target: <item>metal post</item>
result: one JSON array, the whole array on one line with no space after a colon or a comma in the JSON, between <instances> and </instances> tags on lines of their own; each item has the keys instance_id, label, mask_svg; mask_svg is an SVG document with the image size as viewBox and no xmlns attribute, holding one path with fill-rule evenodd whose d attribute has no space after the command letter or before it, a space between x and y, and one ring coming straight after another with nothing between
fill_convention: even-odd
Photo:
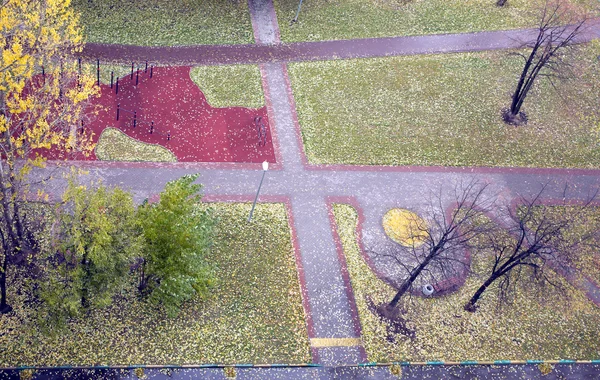
<instances>
[{"instance_id":1,"label":"metal post","mask_svg":"<svg viewBox=\"0 0 600 380\"><path fill-rule=\"evenodd\" d=\"M119 120L120 108L120 104L118 104L117 107L116 119L117 121Z\"/></svg>"},{"instance_id":2,"label":"metal post","mask_svg":"<svg viewBox=\"0 0 600 380\"><path fill-rule=\"evenodd\" d=\"M139 82L139 66L136 71L136 81L135 85L137 86Z\"/></svg>"},{"instance_id":3,"label":"metal post","mask_svg":"<svg viewBox=\"0 0 600 380\"><path fill-rule=\"evenodd\" d=\"M148 62L146 59L145 63L145 67L144 72L147 73L148 67Z\"/></svg>"},{"instance_id":4,"label":"metal post","mask_svg":"<svg viewBox=\"0 0 600 380\"><path fill-rule=\"evenodd\" d=\"M111 90L113 87L114 73L115 72L111 71L111 79L110 86Z\"/></svg>"},{"instance_id":5,"label":"metal post","mask_svg":"<svg viewBox=\"0 0 600 380\"><path fill-rule=\"evenodd\" d=\"M290 23L291 24L295 23L296 22L297 22L300 11L301 10L302 0L300 0L296 14L294 18Z\"/></svg>"},{"instance_id":6,"label":"metal post","mask_svg":"<svg viewBox=\"0 0 600 380\"><path fill-rule=\"evenodd\" d=\"M150 130L150 134L154 133L153 132L154 126L153 127L153 122L152 120Z\"/></svg>"},{"instance_id":7,"label":"metal post","mask_svg":"<svg viewBox=\"0 0 600 380\"><path fill-rule=\"evenodd\" d=\"M170 141L171 136L170 132L171 131L167 132L167 140Z\"/></svg>"},{"instance_id":8,"label":"metal post","mask_svg":"<svg viewBox=\"0 0 600 380\"><path fill-rule=\"evenodd\" d=\"M252 206L251 211L248 218L248 222L250 222L252 218L253 212L255 208L261 187L266 173L266 170L263 170L263 174L260 181L258 189L256 194L255 199Z\"/></svg>"},{"instance_id":9,"label":"metal post","mask_svg":"<svg viewBox=\"0 0 600 380\"><path fill-rule=\"evenodd\" d=\"M250 222L257 202L264 178L269 166L269 165L268 161L264 161L262 164L263 174L261 178L257 192L248 218L248 222Z\"/></svg>"},{"instance_id":10,"label":"metal post","mask_svg":"<svg viewBox=\"0 0 600 380\"><path fill-rule=\"evenodd\" d=\"M114 93L118 94L119 86L119 78L118 76L116 80L116 84L115 88L116 92Z\"/></svg>"},{"instance_id":11,"label":"metal post","mask_svg":"<svg viewBox=\"0 0 600 380\"><path fill-rule=\"evenodd\" d=\"M134 111L133 127L134 128L136 127L137 117L137 111Z\"/></svg>"},{"instance_id":12,"label":"metal post","mask_svg":"<svg viewBox=\"0 0 600 380\"><path fill-rule=\"evenodd\" d=\"M100 63L98 58L97 60L97 84L99 87L100 83Z\"/></svg>"},{"instance_id":13,"label":"metal post","mask_svg":"<svg viewBox=\"0 0 600 380\"><path fill-rule=\"evenodd\" d=\"M150 69L150 78L152 78L153 74L153 66L151 66Z\"/></svg>"},{"instance_id":14,"label":"metal post","mask_svg":"<svg viewBox=\"0 0 600 380\"><path fill-rule=\"evenodd\" d=\"M132 62L131 73L130 80L133 80L134 64L134 62Z\"/></svg>"}]
</instances>

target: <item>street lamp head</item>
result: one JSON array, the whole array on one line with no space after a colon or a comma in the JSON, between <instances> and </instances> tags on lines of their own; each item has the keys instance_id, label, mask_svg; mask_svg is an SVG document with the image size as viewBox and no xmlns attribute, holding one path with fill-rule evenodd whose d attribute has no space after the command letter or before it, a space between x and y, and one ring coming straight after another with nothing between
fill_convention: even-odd
<instances>
[{"instance_id":1,"label":"street lamp head","mask_svg":"<svg viewBox=\"0 0 600 380\"><path fill-rule=\"evenodd\" d=\"M265 160L262 164L262 167L264 171L267 171L268 169L269 163L266 161Z\"/></svg>"}]
</instances>

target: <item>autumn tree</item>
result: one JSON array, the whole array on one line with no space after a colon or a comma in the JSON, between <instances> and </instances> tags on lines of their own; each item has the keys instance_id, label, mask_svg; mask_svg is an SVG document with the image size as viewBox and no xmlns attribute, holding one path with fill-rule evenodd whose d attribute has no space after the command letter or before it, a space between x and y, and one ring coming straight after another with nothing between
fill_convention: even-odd
<instances>
[{"instance_id":1,"label":"autumn tree","mask_svg":"<svg viewBox=\"0 0 600 380\"><path fill-rule=\"evenodd\" d=\"M437 196L437 200L433 202L431 211L424 221L408 220L409 227L406 231L407 235L402 244L395 244L373 252L374 258L392 269L388 272L394 274L391 279L396 289L395 296L387 303L379 306L375 309L379 315L390 322L402 333L403 329L398 305L405 295L410 290L417 279L422 279L426 283L432 283L449 278L467 270L469 263L464 261L464 253L476 238L487 231L488 225L479 217L490 209L494 201L485 194L487 186L471 180L468 184L457 186L454 190L455 201L451 208L444 207L441 193Z\"/></svg>"},{"instance_id":2,"label":"autumn tree","mask_svg":"<svg viewBox=\"0 0 600 380\"><path fill-rule=\"evenodd\" d=\"M144 245L141 262L138 271L138 288L141 295L149 297L152 301L162 304L172 315L182 303L196 295L204 295L213 281L212 270L208 255L212 240L213 221L208 211L200 208L201 194L200 196L201 185L193 183L199 175L187 175L177 180L169 182L160 194L160 200L155 203L143 203L138 210L138 219L143 231Z\"/></svg>"},{"instance_id":3,"label":"autumn tree","mask_svg":"<svg viewBox=\"0 0 600 380\"><path fill-rule=\"evenodd\" d=\"M506 123L517 125L526 123L527 119L525 114L521 110L523 103L539 77L547 78L554 87L556 79L564 79L569 76L570 60L569 52L578 41L578 37L583 31L586 17L578 12L574 5L565 0L545 0L540 16L535 40L524 45L531 50L526 54L518 52L514 53L524 59L524 65L512 97L511 106L502 114Z\"/></svg>"},{"instance_id":4,"label":"autumn tree","mask_svg":"<svg viewBox=\"0 0 600 380\"><path fill-rule=\"evenodd\" d=\"M552 206L543 206L541 200L545 187L531 199L521 198L519 206L515 210L507 209L501 219L503 223L495 231L482 236L482 241L478 243L480 249L490 251L492 262L483 282L464 307L467 311L476 312L478 302L485 292L494 287L498 289L501 300L505 299L522 283L542 285L556 285L549 274L553 269L569 264L573 261L583 245L591 244L596 238L592 232L574 239L572 233L573 226L585 210L590 207L595 196L591 197L588 201L574 208L568 206L566 202ZM551 210L556 207L561 207L562 211L558 217Z\"/></svg>"},{"instance_id":5,"label":"autumn tree","mask_svg":"<svg viewBox=\"0 0 600 380\"><path fill-rule=\"evenodd\" d=\"M13 256L27 254L31 246L26 237L25 225L21 209L28 190L28 174L33 167L41 167L49 153L77 151L87 154L91 148L89 136L85 133L76 133L76 127L80 124L86 101L95 91L92 78L77 75L76 65L70 55L81 50L83 40L77 16L70 7L70 0L0 0L0 44L2 51L0 63L0 214L1 264L0 283L0 312L10 311L6 297L6 279Z\"/></svg>"},{"instance_id":6,"label":"autumn tree","mask_svg":"<svg viewBox=\"0 0 600 380\"><path fill-rule=\"evenodd\" d=\"M100 307L108 305L117 291L123 288L128 279L129 269L135 258L139 255L141 246L141 234L135 218L135 208L132 195L118 188L109 189L101 185L89 188L78 184L72 177L60 203L56 207L50 247L43 260L45 271L41 289L41 295L51 315L56 319L74 316L91 307Z\"/></svg>"}]
</instances>

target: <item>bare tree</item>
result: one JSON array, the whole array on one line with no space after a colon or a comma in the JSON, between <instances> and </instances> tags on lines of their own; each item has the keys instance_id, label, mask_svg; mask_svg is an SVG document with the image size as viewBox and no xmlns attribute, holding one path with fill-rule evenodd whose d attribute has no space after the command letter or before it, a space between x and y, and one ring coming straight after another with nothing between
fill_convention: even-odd
<instances>
[{"instance_id":1,"label":"bare tree","mask_svg":"<svg viewBox=\"0 0 600 380\"><path fill-rule=\"evenodd\" d=\"M573 208L565 207L561 216L552 213L551 207L543 207L540 200L545 189L545 185L536 196L531 199L522 198L519 207L515 210L508 209L507 213L508 226L500 227L494 232L485 235L481 248L491 250L493 257L493 264L485 280L465 306L465 310L472 312L476 311L478 299L496 282L499 289L502 301L514 290L516 285L522 281L535 282L541 285L549 284L555 286L560 286L548 276L548 269L560 267L570 263L578 251L577 247L592 242L594 237L591 233L574 240L568 233L574 223L595 198L595 194L585 203ZM567 206L566 201L560 206Z\"/></svg>"},{"instance_id":2,"label":"bare tree","mask_svg":"<svg viewBox=\"0 0 600 380\"><path fill-rule=\"evenodd\" d=\"M525 63L518 82L512 97L510 108L504 111L503 118L508 124L518 125L526 123L527 117L521 110L524 101L539 76L549 79L551 84L555 88L555 80L568 78L570 65L567 53L576 43L583 30L587 18L577 12L572 4L564 0L545 0L537 30L537 36L534 42L527 43L524 47L531 49L528 55L519 52L514 54L522 57Z\"/></svg>"},{"instance_id":3,"label":"bare tree","mask_svg":"<svg viewBox=\"0 0 600 380\"><path fill-rule=\"evenodd\" d=\"M481 223L478 217L489 210L494 201L484 195L487 185L483 185L475 181L471 181L465 186L456 186L455 191L455 206L449 210L443 205L441 191L436 202L432 206L432 210L426 226L418 223L415 224L416 229L413 233L415 242L420 240L421 244L413 243L411 247L398 244L389 247L383 251L372 253L375 258L395 267L396 279L390 279L397 284L397 292L390 302L375 307L377 313L383 318L393 323L401 319L400 314L399 304L404 295L410 290L418 278L433 282L442 279L446 279L461 272L468 270L468 263L464 259L464 252L475 238L486 231L487 226L485 222Z\"/></svg>"}]
</instances>

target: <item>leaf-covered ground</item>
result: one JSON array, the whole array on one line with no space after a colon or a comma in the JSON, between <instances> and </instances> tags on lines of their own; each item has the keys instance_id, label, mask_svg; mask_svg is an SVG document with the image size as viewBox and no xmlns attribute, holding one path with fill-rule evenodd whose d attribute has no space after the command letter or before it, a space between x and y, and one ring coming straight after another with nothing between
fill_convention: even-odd
<instances>
[{"instance_id":1,"label":"leaf-covered ground","mask_svg":"<svg viewBox=\"0 0 600 380\"><path fill-rule=\"evenodd\" d=\"M376 303L389 302L394 294L393 290L373 274L360 254L356 239L357 213L350 205L334 205L334 213L347 262L352 285L357 304L363 334L362 338L370 361L384 362L406 360L412 361L429 360L492 360L507 359L514 360L537 359L595 359L600 357L600 349L598 345L600 310L580 292L569 286L558 276L554 279L566 286L569 298L566 300L550 287L539 293L520 290L513 304L499 308L492 290L480 300L480 309L475 313L464 312L463 307L482 281L474 276L468 278L465 285L456 293L445 297L428 299L412 297L406 316L410 326L416 330L416 339L412 341L402 336L397 336L396 343L387 342L385 325L367 309L365 297L370 295ZM483 272L483 267L476 262L472 268L477 273Z\"/></svg>"},{"instance_id":2,"label":"leaf-covered ground","mask_svg":"<svg viewBox=\"0 0 600 380\"><path fill-rule=\"evenodd\" d=\"M592 236L592 238L579 245L576 253L573 257L572 265L582 274L586 276L597 284L600 284L600 254L597 249L599 243L597 231L600 231L600 207L590 207L583 209L579 206L540 206L540 211L544 210L544 215L551 220L564 220L566 214L572 221L573 227L563 232L570 241L581 241L582 237Z\"/></svg>"},{"instance_id":3,"label":"leaf-covered ground","mask_svg":"<svg viewBox=\"0 0 600 380\"><path fill-rule=\"evenodd\" d=\"M241 44L254 42L247 1L196 0L182 1L155 0L133 1L109 0L73 0L73 7L81 13L81 21L88 42L153 46L166 46L208 44Z\"/></svg>"},{"instance_id":4,"label":"leaf-covered ground","mask_svg":"<svg viewBox=\"0 0 600 380\"><path fill-rule=\"evenodd\" d=\"M566 83L560 87L560 95L544 80L532 89L523 107L529 118L528 124L519 128L503 124L501 110L508 107L523 64L521 58L505 52L484 52L480 53L448 54L336 61L292 63L288 66L304 141L309 161L316 164L325 163L396 165L502 166L551 167L583 167L592 168L600 166L600 149L594 123L586 115L600 99L588 84ZM580 70L598 72L598 61ZM585 63L590 53L586 50L577 59ZM593 75L578 75L578 80Z\"/></svg>"},{"instance_id":5,"label":"leaf-covered ground","mask_svg":"<svg viewBox=\"0 0 600 380\"><path fill-rule=\"evenodd\" d=\"M499 30L535 26L539 0L510 0L506 6L497 8L495 0L462 0L458 1L438 0L314 0L303 2L297 22L290 26L290 22L296 15L298 4L297 0L274 0L282 39L287 42L300 41L332 40L358 38L467 32L490 30ZM571 0L571 3L584 6L597 5L592 0Z\"/></svg>"},{"instance_id":6,"label":"leaf-covered ground","mask_svg":"<svg viewBox=\"0 0 600 380\"><path fill-rule=\"evenodd\" d=\"M100 160L113 161L140 161L163 162L176 162L177 160L174 154L165 147L155 144L145 143L128 136L119 130L114 128L105 128L102 133L95 148L96 157Z\"/></svg>"},{"instance_id":7,"label":"leaf-covered ground","mask_svg":"<svg viewBox=\"0 0 600 380\"><path fill-rule=\"evenodd\" d=\"M179 316L172 319L156 308L137 300L135 296L125 295L108 308L92 312L84 318L70 322L65 330L51 335L44 335L36 322L35 314L24 303L25 294L15 297L12 289L9 300L15 309L14 313L0 316L0 365L120 364L207 363L232 363L309 362L310 358L299 285L296 270L286 212L283 204L257 204L252 224L246 223L251 204L210 204L219 220L215 244L212 253L213 263L217 268L217 283L206 300L195 300L185 304ZM25 284L17 282L16 289L25 289Z\"/></svg>"},{"instance_id":8,"label":"leaf-covered ground","mask_svg":"<svg viewBox=\"0 0 600 380\"><path fill-rule=\"evenodd\" d=\"M261 79L261 74L257 65L225 65L223 66L201 66L195 67L191 70L190 75L191 79L197 84L206 97L210 105L214 107L227 107L238 106L250 108L259 108L265 105Z\"/></svg>"}]
</instances>

